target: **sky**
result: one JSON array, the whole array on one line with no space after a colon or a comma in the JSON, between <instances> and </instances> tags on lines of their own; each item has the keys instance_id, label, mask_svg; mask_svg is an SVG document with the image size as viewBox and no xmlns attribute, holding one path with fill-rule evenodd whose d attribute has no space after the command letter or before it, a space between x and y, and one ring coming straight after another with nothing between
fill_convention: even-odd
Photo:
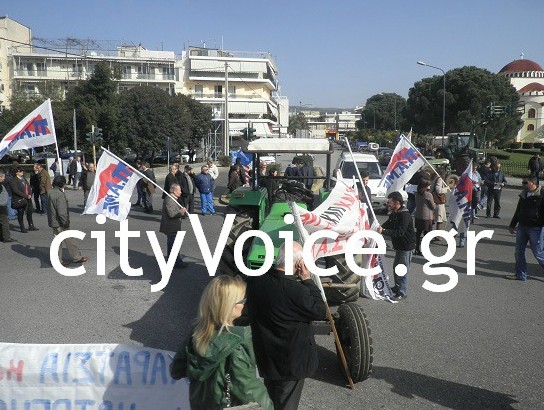
<instances>
[{"instance_id":1,"label":"sky","mask_svg":"<svg viewBox=\"0 0 544 410\"><path fill-rule=\"evenodd\" d=\"M411 87L422 78L441 75L440 71L415 64L418 60L448 70L471 65L497 72L509 62L524 57L544 66L544 51L541 20L544 13L544 0L338 0L334 1L280 0L271 1L213 0L100 0L86 1L50 0L46 2L30 0L0 0L0 16L7 16L31 28L33 36L52 39L72 37L84 39L123 41L142 45L148 49L174 51L178 54L189 46L203 46L234 51L270 52L277 62L280 94L288 98L291 106L353 108L364 104L370 96L380 93L396 93L406 98Z\"/></svg>"}]
</instances>

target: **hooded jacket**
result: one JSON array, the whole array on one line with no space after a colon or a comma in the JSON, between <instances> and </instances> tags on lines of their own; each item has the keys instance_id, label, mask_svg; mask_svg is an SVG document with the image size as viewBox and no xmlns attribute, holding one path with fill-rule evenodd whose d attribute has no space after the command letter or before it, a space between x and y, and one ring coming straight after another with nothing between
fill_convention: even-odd
<instances>
[{"instance_id":1,"label":"hooded jacket","mask_svg":"<svg viewBox=\"0 0 544 410\"><path fill-rule=\"evenodd\" d=\"M251 329L247 327L231 327L221 333L216 333L212 338L205 355L201 356L194 350L191 336L186 340L174 358L170 367L171 376L176 380L188 376L190 383L189 391L191 410L209 410L222 409L227 405L226 394L226 369L228 369L231 379L230 393L232 406L256 402L265 410L273 410L273 405L263 383L257 378L255 361L251 338Z\"/></svg>"},{"instance_id":2,"label":"hooded jacket","mask_svg":"<svg viewBox=\"0 0 544 410\"><path fill-rule=\"evenodd\" d=\"M531 193L525 189L519 194L519 198L516 210L510 224L510 228L515 228L517 224L528 227L540 227L544 226L544 202L542 199L541 187L539 186Z\"/></svg>"}]
</instances>

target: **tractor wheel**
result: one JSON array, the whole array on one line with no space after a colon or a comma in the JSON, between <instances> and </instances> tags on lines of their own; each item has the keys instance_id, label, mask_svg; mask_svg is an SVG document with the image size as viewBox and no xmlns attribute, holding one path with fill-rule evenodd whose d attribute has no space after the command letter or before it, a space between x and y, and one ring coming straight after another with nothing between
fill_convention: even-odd
<instances>
[{"instance_id":1,"label":"tractor wheel","mask_svg":"<svg viewBox=\"0 0 544 410\"><path fill-rule=\"evenodd\" d=\"M368 320L361 306L354 303L346 303L339 307L337 313L336 327L346 360L349 371L354 383L367 379L372 371L373 355L372 339ZM343 367L340 355L337 349L339 363L343 373Z\"/></svg>"},{"instance_id":2,"label":"tractor wheel","mask_svg":"<svg viewBox=\"0 0 544 410\"><path fill-rule=\"evenodd\" d=\"M254 210L247 208L243 209L229 208L226 213L236 213L236 215L223 252L218 268L221 273L226 275L235 276L238 274L238 270L235 264L234 257L234 248L237 238L243 233L249 230L255 229L254 225L256 222L255 214ZM244 243L242 255L245 261L251 245L251 241L249 240Z\"/></svg>"},{"instance_id":3,"label":"tractor wheel","mask_svg":"<svg viewBox=\"0 0 544 410\"><path fill-rule=\"evenodd\" d=\"M337 305L348 302L352 302L357 300L359 296L361 276L354 273L348 268L344 255L325 257L326 267L331 267L335 264L339 271L339 274L329 277L332 279L332 283L343 284L357 284L358 286L344 289L338 288L324 288L327 300L330 304Z\"/></svg>"}]
</instances>

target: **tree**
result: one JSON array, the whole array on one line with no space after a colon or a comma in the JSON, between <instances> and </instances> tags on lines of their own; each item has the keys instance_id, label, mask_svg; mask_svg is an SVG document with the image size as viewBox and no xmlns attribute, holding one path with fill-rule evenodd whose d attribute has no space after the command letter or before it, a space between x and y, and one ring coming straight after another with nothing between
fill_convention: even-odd
<instances>
[{"instance_id":1,"label":"tree","mask_svg":"<svg viewBox=\"0 0 544 410\"><path fill-rule=\"evenodd\" d=\"M304 113L300 112L292 116L290 116L289 121L288 133L291 134L295 134L295 133L297 129L302 130L309 130L309 127L308 122Z\"/></svg>"},{"instance_id":2,"label":"tree","mask_svg":"<svg viewBox=\"0 0 544 410\"><path fill-rule=\"evenodd\" d=\"M514 88L506 78L492 73L490 71L472 66L467 66L446 72L446 133L469 131L476 127L475 131L480 134L484 132L483 128L477 128L478 124L482 127L487 125L487 141L494 141L500 145L512 140L521 125L520 114L514 110L500 117L494 116L488 117L490 104L515 107L519 101L519 96ZM408 123L421 134L429 134L440 135L442 130L443 82L442 76L429 77L415 83L410 90L405 113Z\"/></svg>"},{"instance_id":3,"label":"tree","mask_svg":"<svg viewBox=\"0 0 544 410\"><path fill-rule=\"evenodd\" d=\"M406 106L406 99L395 93L380 93L369 97L362 112L363 118L356 123L358 129L370 128L376 130L392 130L390 131L401 130L405 126L404 113Z\"/></svg>"}]
</instances>

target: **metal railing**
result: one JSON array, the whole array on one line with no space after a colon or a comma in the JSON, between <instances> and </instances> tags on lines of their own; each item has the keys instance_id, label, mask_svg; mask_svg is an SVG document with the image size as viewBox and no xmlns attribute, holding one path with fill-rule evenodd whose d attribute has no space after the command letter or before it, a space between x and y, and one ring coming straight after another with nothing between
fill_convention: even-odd
<instances>
[{"instance_id":1,"label":"metal railing","mask_svg":"<svg viewBox=\"0 0 544 410\"><path fill-rule=\"evenodd\" d=\"M500 162L501 170L506 176L521 177L526 177L530 175L530 171L528 170L528 166L527 162L511 161L504 160Z\"/></svg>"}]
</instances>

